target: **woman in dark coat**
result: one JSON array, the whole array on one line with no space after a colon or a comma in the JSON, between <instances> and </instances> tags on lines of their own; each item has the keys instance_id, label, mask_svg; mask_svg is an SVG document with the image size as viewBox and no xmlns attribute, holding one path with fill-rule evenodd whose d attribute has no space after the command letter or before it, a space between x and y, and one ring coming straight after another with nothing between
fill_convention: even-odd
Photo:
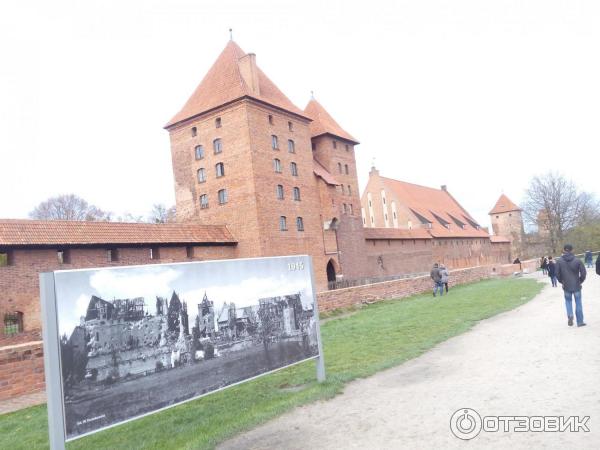
<instances>
[{"instance_id":1,"label":"woman in dark coat","mask_svg":"<svg viewBox=\"0 0 600 450\"><path fill-rule=\"evenodd\" d=\"M543 256L541 260L541 268L544 276L545 275L547 274L548 264L548 259L545 257L547 256Z\"/></svg>"},{"instance_id":2,"label":"woman in dark coat","mask_svg":"<svg viewBox=\"0 0 600 450\"><path fill-rule=\"evenodd\" d=\"M547 266L548 276L550 277L551 281L553 287L557 287L556 266L552 256L550 256L548 262Z\"/></svg>"}]
</instances>

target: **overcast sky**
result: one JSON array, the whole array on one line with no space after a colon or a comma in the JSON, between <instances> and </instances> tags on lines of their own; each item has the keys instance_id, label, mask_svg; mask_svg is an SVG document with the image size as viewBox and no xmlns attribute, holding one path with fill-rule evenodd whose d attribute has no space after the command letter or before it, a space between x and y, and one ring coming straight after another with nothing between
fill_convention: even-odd
<instances>
[{"instance_id":1,"label":"overcast sky","mask_svg":"<svg viewBox=\"0 0 600 450\"><path fill-rule=\"evenodd\" d=\"M10 1L0 3L0 217L25 217L34 206L51 195L73 192L105 210L147 215L153 203L174 204L173 182L168 134L162 127L182 106L226 44L232 26L235 40L245 51L257 53L257 63L294 103L304 109L311 91L343 127L362 142L356 151L361 191L373 159L384 176L435 187L446 184L453 195L482 223L502 191L518 204L531 176L552 169L560 170L586 190L597 192L597 164L591 163L600 145L600 1L457 0L405 1L296 1L104 0Z\"/></svg>"}]
</instances>

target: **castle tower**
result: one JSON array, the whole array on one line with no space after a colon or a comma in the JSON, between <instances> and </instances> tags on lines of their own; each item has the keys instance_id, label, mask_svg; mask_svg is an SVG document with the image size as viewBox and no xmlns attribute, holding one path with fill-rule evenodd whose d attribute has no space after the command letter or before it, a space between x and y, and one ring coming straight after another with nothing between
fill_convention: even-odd
<instances>
[{"instance_id":1,"label":"castle tower","mask_svg":"<svg viewBox=\"0 0 600 450\"><path fill-rule=\"evenodd\" d=\"M507 237L511 242L511 259L519 257L523 257L524 232L524 228L522 216L522 210L504 194L502 194L494 207L489 213L491 219L492 227L494 235Z\"/></svg>"},{"instance_id":2,"label":"castle tower","mask_svg":"<svg viewBox=\"0 0 600 450\"><path fill-rule=\"evenodd\" d=\"M204 224L226 225L237 240L237 257L251 257L308 254L313 257L317 285L322 290L327 283L326 267L330 259L338 254L337 246L331 251L325 248L323 219L320 215L322 199L315 174L328 178L330 172L313 161L313 143L319 154L333 134L340 143L338 153L357 143L352 137L340 131L332 133L326 128L317 136L310 126L314 111L308 107L306 112L295 106L259 68L254 54L244 52L234 41L230 41L181 110L165 126L170 136L178 221L192 221ZM353 157L342 164L344 184L357 193L358 185L350 177L356 175ZM345 205L351 204L355 214L359 213L358 199L354 198ZM323 164L331 166L330 158L323 156ZM336 124L332 119L326 121L328 125ZM330 212L324 217L338 217Z\"/></svg>"}]
</instances>

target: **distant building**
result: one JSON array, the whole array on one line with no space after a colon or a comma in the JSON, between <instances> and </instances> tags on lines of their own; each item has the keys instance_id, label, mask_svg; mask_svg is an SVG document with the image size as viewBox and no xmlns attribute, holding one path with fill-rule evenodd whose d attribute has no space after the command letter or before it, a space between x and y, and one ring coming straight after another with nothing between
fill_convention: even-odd
<instances>
[{"instance_id":1,"label":"distant building","mask_svg":"<svg viewBox=\"0 0 600 450\"><path fill-rule=\"evenodd\" d=\"M496 203L494 207L489 213L492 225L493 233L497 238L504 237L510 241L511 255L511 259L519 258L523 260L524 252L524 226L522 216L522 209L513 202L503 193Z\"/></svg>"}]
</instances>

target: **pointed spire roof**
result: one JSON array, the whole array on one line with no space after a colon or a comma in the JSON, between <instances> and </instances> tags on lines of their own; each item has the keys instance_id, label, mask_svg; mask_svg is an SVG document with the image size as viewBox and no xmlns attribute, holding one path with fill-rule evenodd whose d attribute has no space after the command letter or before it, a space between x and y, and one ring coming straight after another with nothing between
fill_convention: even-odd
<instances>
[{"instance_id":1,"label":"pointed spire roof","mask_svg":"<svg viewBox=\"0 0 600 450\"><path fill-rule=\"evenodd\" d=\"M494 207L489 213L489 215L497 214L502 213L513 211L523 211L504 194L502 194L496 203Z\"/></svg>"},{"instance_id":2,"label":"pointed spire roof","mask_svg":"<svg viewBox=\"0 0 600 450\"><path fill-rule=\"evenodd\" d=\"M314 121L310 123L311 137L316 137L325 134L330 134L358 145L360 143L351 135L344 130L342 128L331 116L319 102L313 97L306 106L304 112Z\"/></svg>"},{"instance_id":3,"label":"pointed spire roof","mask_svg":"<svg viewBox=\"0 0 600 450\"><path fill-rule=\"evenodd\" d=\"M240 67L240 60L246 56L251 56L251 64L255 65L254 55L246 53L231 39L181 110L173 117L164 128L168 128L180 122L236 100L245 97L250 97L280 109L282 109L305 118L305 113L293 104L260 69L256 66L257 90L248 85Z\"/></svg>"}]
</instances>

